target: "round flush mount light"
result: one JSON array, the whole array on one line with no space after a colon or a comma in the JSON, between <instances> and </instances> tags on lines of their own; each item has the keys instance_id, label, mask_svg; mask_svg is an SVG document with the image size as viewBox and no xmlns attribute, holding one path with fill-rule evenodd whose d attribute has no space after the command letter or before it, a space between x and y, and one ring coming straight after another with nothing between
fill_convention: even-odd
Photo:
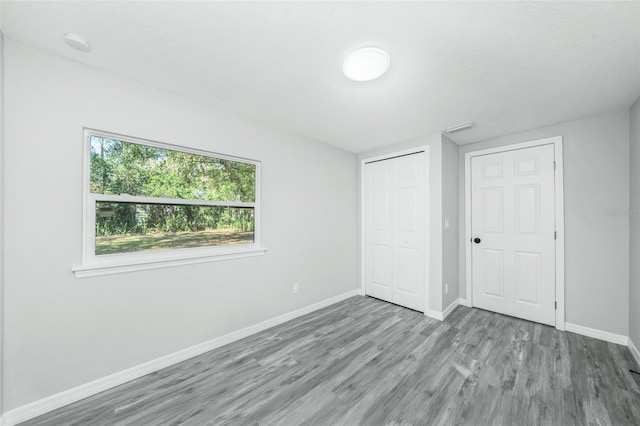
<instances>
[{"instance_id":1,"label":"round flush mount light","mask_svg":"<svg viewBox=\"0 0 640 426\"><path fill-rule=\"evenodd\" d=\"M89 44L85 39L78 35L73 33L66 33L64 36L64 40L66 44L74 49L78 50L82 52L86 53L90 52L91 48Z\"/></svg>"},{"instance_id":2,"label":"round flush mount light","mask_svg":"<svg viewBox=\"0 0 640 426\"><path fill-rule=\"evenodd\" d=\"M349 79L360 82L369 81L376 79L383 75L388 69L390 65L390 58L387 52L382 49L375 47L365 47L352 52L345 60L343 66L343 72Z\"/></svg>"}]
</instances>

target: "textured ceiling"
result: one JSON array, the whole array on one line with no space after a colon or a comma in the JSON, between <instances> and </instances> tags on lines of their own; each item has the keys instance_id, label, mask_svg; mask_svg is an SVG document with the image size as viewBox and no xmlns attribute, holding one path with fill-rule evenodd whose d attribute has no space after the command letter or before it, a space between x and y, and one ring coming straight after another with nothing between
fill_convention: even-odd
<instances>
[{"instance_id":1,"label":"textured ceiling","mask_svg":"<svg viewBox=\"0 0 640 426\"><path fill-rule=\"evenodd\" d=\"M2 29L7 37L163 89L228 109L289 131L357 153L430 134L461 123L475 121L478 127L452 136L457 143L465 143L628 107L640 94L640 2L226 2L2 2ZM378 80L362 84L346 79L341 72L342 60L357 47L376 45L390 52L392 63L388 73ZM61 38L66 31L83 35L93 46L89 55L68 48Z\"/></svg>"}]
</instances>

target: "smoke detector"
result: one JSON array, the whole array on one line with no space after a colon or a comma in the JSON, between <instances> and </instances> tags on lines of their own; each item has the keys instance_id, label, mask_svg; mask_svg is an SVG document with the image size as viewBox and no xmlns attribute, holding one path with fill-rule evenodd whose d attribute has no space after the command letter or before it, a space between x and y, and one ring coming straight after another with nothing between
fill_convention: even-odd
<instances>
[{"instance_id":1,"label":"smoke detector","mask_svg":"<svg viewBox=\"0 0 640 426\"><path fill-rule=\"evenodd\" d=\"M72 33L66 33L64 36L64 40L67 45L76 50L86 53L90 52L91 48L88 42L82 37L76 34Z\"/></svg>"}]
</instances>

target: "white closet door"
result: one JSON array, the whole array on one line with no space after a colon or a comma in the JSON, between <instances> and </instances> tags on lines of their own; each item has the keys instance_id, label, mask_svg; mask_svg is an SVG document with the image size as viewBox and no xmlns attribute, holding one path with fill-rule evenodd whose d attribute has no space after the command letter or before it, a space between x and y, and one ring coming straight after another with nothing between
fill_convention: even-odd
<instances>
[{"instance_id":1,"label":"white closet door","mask_svg":"<svg viewBox=\"0 0 640 426\"><path fill-rule=\"evenodd\" d=\"M365 287L368 295L424 312L425 270L425 153L417 153L409 155L367 164L365 170Z\"/></svg>"},{"instance_id":2,"label":"white closet door","mask_svg":"<svg viewBox=\"0 0 640 426\"><path fill-rule=\"evenodd\" d=\"M395 195L393 184L393 162L389 160L366 164L365 169L365 246L366 294L388 301L392 301L393 283L393 199Z\"/></svg>"},{"instance_id":3,"label":"white closet door","mask_svg":"<svg viewBox=\"0 0 640 426\"><path fill-rule=\"evenodd\" d=\"M555 325L555 225L554 150L552 144L536 147L509 151L472 158L471 168L472 186L472 266L473 306L545 324Z\"/></svg>"}]
</instances>

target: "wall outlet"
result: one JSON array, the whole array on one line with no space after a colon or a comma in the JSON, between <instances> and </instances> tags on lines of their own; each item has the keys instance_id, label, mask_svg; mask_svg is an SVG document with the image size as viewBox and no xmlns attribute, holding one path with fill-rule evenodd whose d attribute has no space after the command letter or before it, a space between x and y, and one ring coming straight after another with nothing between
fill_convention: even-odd
<instances>
[{"instance_id":1,"label":"wall outlet","mask_svg":"<svg viewBox=\"0 0 640 426\"><path fill-rule=\"evenodd\" d=\"M449 219L445 218L444 221L444 229L449 229L450 225L450 223Z\"/></svg>"},{"instance_id":2,"label":"wall outlet","mask_svg":"<svg viewBox=\"0 0 640 426\"><path fill-rule=\"evenodd\" d=\"M445 288L445 294L448 294L448 283L445 283L444 290Z\"/></svg>"},{"instance_id":3,"label":"wall outlet","mask_svg":"<svg viewBox=\"0 0 640 426\"><path fill-rule=\"evenodd\" d=\"M295 282L297 283L293 283L293 292L294 294L299 293L299 283Z\"/></svg>"}]
</instances>

